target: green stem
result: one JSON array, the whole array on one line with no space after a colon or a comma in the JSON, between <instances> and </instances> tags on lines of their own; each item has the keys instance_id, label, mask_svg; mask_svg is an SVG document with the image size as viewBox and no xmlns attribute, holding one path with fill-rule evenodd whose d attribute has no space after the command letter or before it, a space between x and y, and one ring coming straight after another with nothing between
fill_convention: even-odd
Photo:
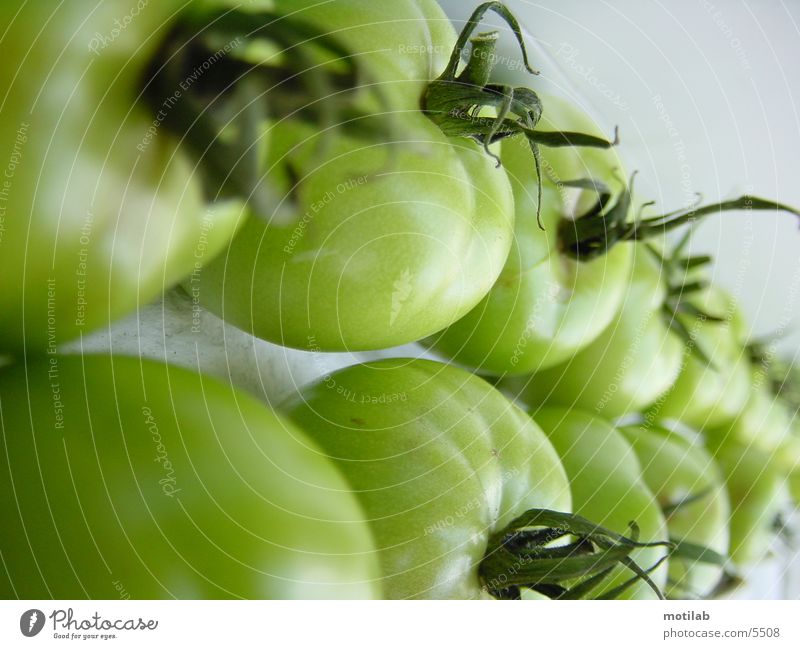
<instances>
[{"instance_id":1,"label":"green stem","mask_svg":"<svg viewBox=\"0 0 800 649\"><path fill-rule=\"evenodd\" d=\"M578 260L589 261L605 254L619 242L628 241L646 241L662 235L669 231L687 224L692 224L710 215L732 210L753 210L784 211L800 217L800 211L790 206L772 200L746 195L730 200L678 210L654 217L629 219L630 197L630 190L626 188L621 195L624 199L625 214L616 214L612 219L605 213L563 221L559 231L561 249L568 255ZM690 266L704 263L704 257L686 260Z\"/></svg>"},{"instance_id":2,"label":"green stem","mask_svg":"<svg viewBox=\"0 0 800 649\"><path fill-rule=\"evenodd\" d=\"M711 548L683 540L673 538L671 541L675 546L670 556L672 558L685 560L692 563L706 563L720 566L724 566L728 563L728 559Z\"/></svg>"},{"instance_id":3,"label":"green stem","mask_svg":"<svg viewBox=\"0 0 800 649\"><path fill-rule=\"evenodd\" d=\"M454 79L463 54L471 35L487 12L492 11L504 19L511 28L521 50L525 67L531 74L537 75L538 71L534 70L529 63L526 49L520 26L514 16L502 2L486 2L477 7L473 12L459 36L446 67L439 78L443 80Z\"/></svg>"},{"instance_id":4,"label":"green stem","mask_svg":"<svg viewBox=\"0 0 800 649\"><path fill-rule=\"evenodd\" d=\"M661 216L645 219L634 224L633 239L647 239L664 232L698 220L708 215L733 210L760 210L785 211L796 216L800 217L800 211L790 206L771 200L752 196L747 194L738 198L702 206L674 211Z\"/></svg>"}]
</instances>

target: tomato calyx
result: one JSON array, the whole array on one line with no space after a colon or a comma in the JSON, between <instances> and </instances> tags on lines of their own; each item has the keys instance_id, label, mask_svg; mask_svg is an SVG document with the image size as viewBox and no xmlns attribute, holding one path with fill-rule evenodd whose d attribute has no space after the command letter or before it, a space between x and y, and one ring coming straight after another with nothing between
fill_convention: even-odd
<instances>
[{"instance_id":1,"label":"tomato calyx","mask_svg":"<svg viewBox=\"0 0 800 649\"><path fill-rule=\"evenodd\" d=\"M538 184L539 207L542 193L540 145L551 147L570 146L583 146L610 148L618 143L617 132L613 141L582 133L540 131L534 130L541 117L543 109L539 96L530 88L490 83L491 74L499 55L495 54L498 32L487 32L471 37L486 12L492 11L500 16L510 27L522 53L524 67L532 75L539 74L530 65L520 25L508 8L501 2L485 2L475 9L458 38L447 65L439 77L429 84L421 100L422 111L447 135L472 138L481 144L488 155L494 158L500 167L500 158L489 149L490 145L507 137L522 136L526 138L532 151ZM458 69L468 43L472 46L468 59L460 75ZM496 116L486 116L481 113L487 108L495 109ZM537 206L537 220L541 229L540 208Z\"/></svg>"},{"instance_id":2,"label":"tomato calyx","mask_svg":"<svg viewBox=\"0 0 800 649\"><path fill-rule=\"evenodd\" d=\"M721 566L725 566L729 561L726 557L712 549L702 545L689 542L681 539L671 538L670 540L674 547L670 554L670 559L683 559L695 563L707 563Z\"/></svg>"},{"instance_id":3,"label":"tomato calyx","mask_svg":"<svg viewBox=\"0 0 800 649\"><path fill-rule=\"evenodd\" d=\"M155 55L143 81L143 95L154 117L152 130L164 129L180 139L182 144L197 160L207 199L235 198L247 201L256 214L267 219L270 215L271 197L261 181L260 145L267 120L299 119L311 122L323 133L328 133L333 126L361 133L372 128L371 115L352 100L352 93L359 91L364 71L353 54L334 38L301 21L267 11L222 10L183 17L165 38ZM378 85L372 85L380 104L386 101Z\"/></svg>"},{"instance_id":4,"label":"tomato calyx","mask_svg":"<svg viewBox=\"0 0 800 649\"><path fill-rule=\"evenodd\" d=\"M708 312L697 306L695 296L709 287L706 280L688 279L695 276L693 272L710 263L713 259L707 255L683 255L692 232L691 226L704 217L730 210L760 210L783 211L800 217L800 211L782 203L749 195L702 206L696 205L659 216L643 218L641 213L654 202L642 203L636 217L631 220L629 216L633 202L635 171L615 200L610 189L600 181L588 178L558 182L561 186L594 190L598 197L594 205L583 214L574 219L562 219L558 230L560 251L576 261L590 261L606 254L620 242L644 242L647 250L656 257L667 278L667 295L661 309L661 315L667 327L680 337L689 352L705 365L713 368L714 364L696 340L696 334L687 327L681 316L687 316L703 322L725 323L725 318ZM666 256L646 242L681 226L688 226L685 234Z\"/></svg>"},{"instance_id":5,"label":"tomato calyx","mask_svg":"<svg viewBox=\"0 0 800 649\"><path fill-rule=\"evenodd\" d=\"M647 241L663 235L667 232L685 225L691 225L709 215L731 210L760 210L783 211L800 217L800 211L790 206L774 201L746 194L737 198L701 206L697 204L658 216L643 218L641 213L654 202L643 203L637 216L631 220L629 214L632 203L632 190L635 173L612 206L607 207L609 195L598 192L600 197L606 199L601 205L574 219L563 219L559 228L560 247L565 254L579 261L590 261L608 253L616 244L625 241ZM564 185L574 187L592 184L596 187L605 187L594 180L582 179L560 183Z\"/></svg>"},{"instance_id":6,"label":"tomato calyx","mask_svg":"<svg viewBox=\"0 0 800 649\"><path fill-rule=\"evenodd\" d=\"M684 255L685 251L693 231L688 228L685 233L669 252L664 254L651 245L646 244L645 249L656 258L666 277L667 293L660 310L662 319L667 328L681 339L687 352L693 355L703 364L716 370L714 362L698 343L696 332L688 327L684 321L687 316L694 322L708 322L721 324L727 320L724 316L714 314L697 306L695 298L710 286L706 279L696 279L696 272L709 265L714 259L708 255Z\"/></svg>"},{"instance_id":7,"label":"tomato calyx","mask_svg":"<svg viewBox=\"0 0 800 649\"><path fill-rule=\"evenodd\" d=\"M521 588L528 588L553 599L584 599L619 565L623 565L634 574L630 579L601 593L597 599L615 599L638 581L644 581L662 600L664 595L649 575L669 557L674 545L672 541L638 542L639 529L635 522L629 522L630 536L623 536L574 514L544 509L531 509L512 521L507 527L490 538L486 554L479 567L479 574L484 587L490 594L499 599L519 599ZM643 569L629 556L636 548L664 546L669 551L650 567ZM553 545L554 541L570 536L571 541L561 545Z\"/></svg>"},{"instance_id":8,"label":"tomato calyx","mask_svg":"<svg viewBox=\"0 0 800 649\"><path fill-rule=\"evenodd\" d=\"M637 172L633 173L630 181L615 198L611 189L604 183L596 179L588 178L560 181L556 184L566 187L591 190L597 193L597 199L593 206L575 219L562 219L559 225L558 238L561 251L568 256L581 261L589 261L605 254L620 241L624 241L628 233L628 222L632 201L633 183Z\"/></svg>"},{"instance_id":9,"label":"tomato calyx","mask_svg":"<svg viewBox=\"0 0 800 649\"><path fill-rule=\"evenodd\" d=\"M778 355L777 350L778 343L788 333L784 328L774 334L760 339L752 340L745 346L745 350L753 367L757 369L760 375L760 380L766 381L768 387L772 395L779 399L795 411L800 411L800 367L791 361Z\"/></svg>"}]
</instances>

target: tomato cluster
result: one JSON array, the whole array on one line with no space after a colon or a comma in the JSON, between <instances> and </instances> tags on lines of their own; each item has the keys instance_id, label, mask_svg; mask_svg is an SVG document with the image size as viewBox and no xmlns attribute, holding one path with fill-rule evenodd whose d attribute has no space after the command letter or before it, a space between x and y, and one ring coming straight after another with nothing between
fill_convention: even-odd
<instances>
[{"instance_id":1,"label":"tomato cluster","mask_svg":"<svg viewBox=\"0 0 800 649\"><path fill-rule=\"evenodd\" d=\"M651 217L639 203L614 144L581 109L562 98L537 93L519 24L502 2L484 2L457 35L435 0L264 0L239 7L223 0L152 3L109 32L124 6L114 0L89 11L75 2L53 8L54 20L42 24L38 3L5 2L0 9L3 33L36 34L36 44L5 36L0 132L14 147L0 192L0 483L4 521L0 596L30 599L133 598L682 598L715 596L736 583L741 570L764 557L782 511L800 495L800 443L790 369L747 340L748 327L735 299L708 281L707 258L686 253L688 234L676 242L665 235L725 209L797 210L753 195ZM497 34L476 32L485 13L498 13L518 42L523 64L510 79L495 77ZM273 362L280 357L303 365L301 379ZM245 353L227 355L233 340Z\"/></svg>"}]
</instances>

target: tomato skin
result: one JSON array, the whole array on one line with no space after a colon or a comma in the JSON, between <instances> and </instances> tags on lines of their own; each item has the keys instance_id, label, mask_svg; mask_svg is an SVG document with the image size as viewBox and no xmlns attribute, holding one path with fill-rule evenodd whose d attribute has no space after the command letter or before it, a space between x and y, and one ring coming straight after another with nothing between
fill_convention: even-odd
<instances>
[{"instance_id":1,"label":"tomato skin","mask_svg":"<svg viewBox=\"0 0 800 649\"><path fill-rule=\"evenodd\" d=\"M791 417L784 407L767 392L763 377L752 366L745 348L746 324L735 300L718 287L710 285L691 301L704 312L725 319L721 322L699 318L684 320L685 328L695 336L694 341L711 360L711 366L692 353L684 365L675 383L648 411L646 419L671 421L701 432L707 447L722 471L731 506L730 529L730 558L735 565L746 566L764 557L772 533L772 526L785 498L784 483L797 449L790 442Z\"/></svg>"},{"instance_id":2,"label":"tomato skin","mask_svg":"<svg viewBox=\"0 0 800 649\"><path fill-rule=\"evenodd\" d=\"M680 434L657 426L647 427L641 425L624 427L620 430L634 449L641 465L643 480L653 492L662 507L673 506L685 499L705 494L696 500L678 506L665 515L670 539L690 542L715 551L722 556L727 556L729 545L729 519L732 512L720 469L702 446L691 443ZM666 593L670 599L702 598L711 593L723 575L723 567L674 557L669 564L669 582Z\"/></svg>"},{"instance_id":3,"label":"tomato skin","mask_svg":"<svg viewBox=\"0 0 800 649\"><path fill-rule=\"evenodd\" d=\"M793 442L793 417L788 407L770 391L762 368L750 367L751 380L744 406L727 425L708 427L702 430L707 445L713 452L724 473L732 507L731 526L731 559L737 566L745 566L761 559L766 553L770 540L774 534L773 525L785 500L785 484L797 459L798 446ZM746 350L741 349L742 356L746 356ZM791 478L787 482L791 491Z\"/></svg>"},{"instance_id":4,"label":"tomato skin","mask_svg":"<svg viewBox=\"0 0 800 649\"><path fill-rule=\"evenodd\" d=\"M702 292L695 300L698 306L710 315L725 318L724 322L685 318L685 327L696 336L695 342L714 365L709 365L693 353L688 356L675 382L658 400L650 410L651 418L678 421L696 430L704 430L729 425L745 407L750 393L750 364L743 347L744 333L744 321L734 299L718 287L712 286Z\"/></svg>"},{"instance_id":5,"label":"tomato skin","mask_svg":"<svg viewBox=\"0 0 800 649\"><path fill-rule=\"evenodd\" d=\"M298 430L247 395L217 381L180 369L134 358L99 356L53 356L34 363L0 369L0 405L2 424L0 487L6 514L0 546L6 567L0 580L0 594L5 598L44 599L117 599L120 585L133 598L366 598L380 595L376 587L377 569L372 540L360 509L336 470Z\"/></svg>"},{"instance_id":6,"label":"tomato skin","mask_svg":"<svg viewBox=\"0 0 800 649\"><path fill-rule=\"evenodd\" d=\"M785 474L786 487L791 500L796 506L800 505L800 419L795 412L791 420L789 432L781 441L776 451L777 459ZM794 405L794 401L790 402Z\"/></svg>"},{"instance_id":7,"label":"tomato skin","mask_svg":"<svg viewBox=\"0 0 800 649\"><path fill-rule=\"evenodd\" d=\"M564 471L550 443L530 418L484 381L460 369L425 360L389 359L345 368L308 387L286 405L288 415L336 462L360 499L371 525L382 564L384 593L390 598L479 598L488 596L479 583L478 566L486 551L490 534L504 528L511 520L533 507L570 511L570 494Z\"/></svg>"},{"instance_id":8,"label":"tomato skin","mask_svg":"<svg viewBox=\"0 0 800 649\"><path fill-rule=\"evenodd\" d=\"M455 43L456 35L451 22L435 0L394 0L390 3L377 3L370 0L339 0L335 2L320 2L316 0L272 0L270 4L276 12L315 26L333 35L357 57L359 64L365 66L383 86L382 91L388 93L393 107L401 111L419 111L420 99L432 79L439 75L446 66Z\"/></svg>"},{"instance_id":9,"label":"tomato skin","mask_svg":"<svg viewBox=\"0 0 800 649\"><path fill-rule=\"evenodd\" d=\"M749 446L755 446L772 457L772 462L782 467L791 465L791 450L787 444L792 436L793 416L788 406L772 393L761 370L754 367L751 371L751 381L749 394L744 407L728 425L714 428L708 427L703 431L707 438L712 438L712 445L718 446L730 441Z\"/></svg>"},{"instance_id":10,"label":"tomato skin","mask_svg":"<svg viewBox=\"0 0 800 649\"><path fill-rule=\"evenodd\" d=\"M679 373L684 357L684 348L679 338L670 331L663 318L662 308L666 291L662 270L649 252L637 245L629 284L621 311L612 323L589 345L564 364L524 377L509 380L503 384L530 406L549 405L576 408L601 415L608 419L643 410L670 388Z\"/></svg>"},{"instance_id":11,"label":"tomato skin","mask_svg":"<svg viewBox=\"0 0 800 649\"><path fill-rule=\"evenodd\" d=\"M350 134L342 125L321 132L319 126L296 119L274 120L267 127L270 143L264 166L264 181L278 198L269 219L250 218L222 256L207 268L191 287L197 291L204 306L258 337L298 349L327 351L380 349L414 341L444 328L467 312L490 290L508 255L513 229L513 196L505 171L472 139L447 137L419 106L426 85L441 72L455 43L455 32L435 2L348 0L334 3L302 2L277 3L278 8L297 10L290 16L330 33L367 66L368 81L377 84L389 106L375 106L374 89L366 88L353 101L367 113L389 111L389 118L370 117L366 123L383 129ZM409 47L430 48L420 52L404 52Z\"/></svg>"},{"instance_id":12,"label":"tomato skin","mask_svg":"<svg viewBox=\"0 0 800 649\"><path fill-rule=\"evenodd\" d=\"M617 429L601 418L581 411L547 407L536 410L532 415L555 447L569 478L574 513L621 534L630 534L629 522L635 521L640 529L640 541L653 542L666 541L668 537L666 523L654 495L644 483L640 465L631 446ZM663 547L639 548L629 555L643 570L648 568L666 554ZM593 591L592 596L597 596L604 591L629 579L633 573L619 566ZM648 585L639 581L620 596L626 599L651 599L657 597ZM665 562L649 575L659 588L666 586L667 566Z\"/></svg>"},{"instance_id":13,"label":"tomato skin","mask_svg":"<svg viewBox=\"0 0 800 649\"><path fill-rule=\"evenodd\" d=\"M745 567L765 557L773 533L773 525L785 499L783 472L776 465L771 455L755 446L742 444L732 439L715 446L711 439L710 448L723 474L731 505L730 530L730 559L736 566Z\"/></svg>"},{"instance_id":14,"label":"tomato skin","mask_svg":"<svg viewBox=\"0 0 800 649\"><path fill-rule=\"evenodd\" d=\"M773 532L772 527L785 497L784 482L796 450L790 442L791 418L785 407L767 392L763 377L752 367L743 343L745 327L744 320L733 299L717 287L712 286L701 293L698 304L706 313L726 318L722 323L699 319L685 321L686 328L695 334L695 340L714 365L709 365L693 354L689 357L673 387L656 402L646 415L649 420L660 418L700 431L724 478L731 508L730 525L730 559L736 566L747 566L763 557Z\"/></svg>"},{"instance_id":15,"label":"tomato skin","mask_svg":"<svg viewBox=\"0 0 800 649\"><path fill-rule=\"evenodd\" d=\"M557 183L589 177L606 183L617 192L622 189L623 167L613 151L571 147L542 149L543 167L542 232L536 222L537 190L536 179L531 172L533 159L526 142L517 137L502 141L501 158L512 184L516 212L514 242L504 268L491 291L470 313L430 340L430 344L438 351L484 374L495 375L525 374L554 366L569 359L599 336L620 309L625 292L634 249L631 244L618 244L607 254L590 261L577 261L560 251L559 224L588 208L598 198L593 191L566 189ZM570 130L599 134L597 126L576 108L554 97L543 96L542 130Z\"/></svg>"},{"instance_id":16,"label":"tomato skin","mask_svg":"<svg viewBox=\"0 0 800 649\"><path fill-rule=\"evenodd\" d=\"M283 224L249 219L224 256L205 269L196 283L186 287L197 291L204 306L260 338L295 348L328 351L384 348L416 340L442 328L467 311L489 290L507 255L511 234L512 200L503 171L495 169L486 154L469 144L455 144L421 123L417 133L429 152L399 151L396 171L368 177L387 163L385 147L374 144L362 149L340 137L324 160L316 159L300 189L303 205L318 204L316 197L335 196L317 212L310 206L308 225L301 235L294 234L299 222L295 217ZM314 149L317 137L294 124L272 135L270 158L277 163L296 143L281 137L291 130L313 137L295 148L292 159ZM360 178L365 180L353 189L338 192L336 188Z\"/></svg>"},{"instance_id":17,"label":"tomato skin","mask_svg":"<svg viewBox=\"0 0 800 649\"><path fill-rule=\"evenodd\" d=\"M786 485L791 499L797 507L800 502L800 435L795 424L792 435L785 440L781 445L780 454L785 459L783 464L786 470Z\"/></svg>"},{"instance_id":18,"label":"tomato skin","mask_svg":"<svg viewBox=\"0 0 800 649\"><path fill-rule=\"evenodd\" d=\"M150 135L154 117L139 96L143 70L185 3L174 0L149 3L120 30L113 22L128 17L137 4L112 0L91 8L82 3L35 2L4 2L0 8L0 28L5 64L0 72L4 98L0 104L0 140L15 163L7 168L0 205L0 277L0 352L39 354L99 327L149 301L222 249L238 225L240 206L231 201L207 207L191 162L164 128Z\"/></svg>"}]
</instances>

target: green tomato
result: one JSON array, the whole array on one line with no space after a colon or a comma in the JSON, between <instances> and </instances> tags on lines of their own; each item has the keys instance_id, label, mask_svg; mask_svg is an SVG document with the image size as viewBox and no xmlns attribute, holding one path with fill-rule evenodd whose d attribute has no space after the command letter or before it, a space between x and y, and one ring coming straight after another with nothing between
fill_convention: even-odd
<instances>
[{"instance_id":1,"label":"green tomato","mask_svg":"<svg viewBox=\"0 0 800 649\"><path fill-rule=\"evenodd\" d=\"M678 421L696 430L706 430L729 425L745 407L750 393L750 364L743 348L743 341L745 324L734 299L719 288L711 286L701 292L692 300L699 309L715 318L723 318L722 322L699 316L680 316L685 328L694 338L694 342L711 363L694 353L688 354L679 374L672 386L660 397L650 410L649 418Z\"/></svg>"},{"instance_id":2,"label":"green tomato","mask_svg":"<svg viewBox=\"0 0 800 649\"><path fill-rule=\"evenodd\" d=\"M797 416L796 410L792 420L789 434L782 440L777 450L777 454L780 459L780 465L786 474L786 484L789 495L792 501L796 506L800 505L800 420Z\"/></svg>"},{"instance_id":3,"label":"green tomato","mask_svg":"<svg viewBox=\"0 0 800 649\"><path fill-rule=\"evenodd\" d=\"M771 539L774 535L774 524L784 503L786 486L792 491L792 472L797 463L799 445L793 433L795 421L789 405L773 393L764 367L752 366L748 363L750 382L743 408L727 424L703 429L707 445L715 454L724 472L732 506L731 529L731 558L736 565L743 566L756 562L765 556ZM741 357L747 357L746 349L740 351Z\"/></svg>"},{"instance_id":4,"label":"green tomato","mask_svg":"<svg viewBox=\"0 0 800 649\"><path fill-rule=\"evenodd\" d=\"M0 369L0 406L3 442L0 452L0 491L4 505L4 528L0 548L5 567L0 580L2 598L45 599L117 599L122 592L132 598L364 598L379 596L374 545L362 511L338 472L296 428L246 394L206 377L167 365L123 356L51 356L26 365Z\"/></svg>"},{"instance_id":5,"label":"green tomato","mask_svg":"<svg viewBox=\"0 0 800 649\"><path fill-rule=\"evenodd\" d=\"M722 471L731 506L730 529L730 558L735 565L743 567L763 559L774 534L774 524L783 505L785 496L783 473L773 460L772 455L755 446L742 444L733 439L716 444L714 439L709 439L709 447Z\"/></svg>"},{"instance_id":6,"label":"green tomato","mask_svg":"<svg viewBox=\"0 0 800 649\"><path fill-rule=\"evenodd\" d=\"M479 578L479 566L487 551L490 537L531 507L570 511L570 492L564 471L550 443L530 418L484 381L460 369L425 360L390 359L345 368L308 387L285 406L288 414L339 466L359 498L371 524L381 562L383 591L389 598L478 598L487 596Z\"/></svg>"},{"instance_id":7,"label":"green tomato","mask_svg":"<svg viewBox=\"0 0 800 649\"><path fill-rule=\"evenodd\" d=\"M540 216L544 231L537 226L537 180L529 172L534 159L526 142L518 137L503 140L501 158L513 186L516 214L514 244L501 274L491 291L471 312L430 340L437 351L485 374L524 374L561 364L595 340L610 323L621 307L629 275L634 247L624 243L590 261L579 261L563 251L560 238L567 221L591 207L598 200L595 190L565 187L563 182L589 178L609 184L618 195L624 186L622 165L614 153L609 150L561 148L548 149L542 153L543 184ZM549 130L574 130L595 134L599 130L580 110L554 97L543 97L544 112L540 122Z\"/></svg>"},{"instance_id":8,"label":"green tomato","mask_svg":"<svg viewBox=\"0 0 800 649\"><path fill-rule=\"evenodd\" d=\"M635 451L642 469L643 480L655 495L666 517L670 539L677 542L687 542L714 551L721 557L727 557L729 545L729 529L730 505L720 469L702 446L691 443L679 433L660 428L638 425L624 427L620 429ZM673 599L692 599L705 597L713 591L723 576L723 566L673 555L669 563L669 583L666 595Z\"/></svg>"},{"instance_id":9,"label":"green tomato","mask_svg":"<svg viewBox=\"0 0 800 649\"><path fill-rule=\"evenodd\" d=\"M749 394L744 407L731 423L725 426L704 429L704 435L708 438L713 438L712 445L718 446L729 441L734 441L743 445L756 447L773 458L771 462L789 470L794 462L794 450L791 440L794 418L789 406L772 392L763 372L760 368L752 368L751 373L751 381Z\"/></svg>"},{"instance_id":10,"label":"green tomato","mask_svg":"<svg viewBox=\"0 0 800 649\"><path fill-rule=\"evenodd\" d=\"M643 480L641 468L633 449L620 432L605 420L582 411L554 408L542 408L533 413L534 420L539 424L556 449L569 479L574 512L621 534L628 533L630 523L635 522L640 532L639 540L643 542L667 541L668 536L666 522L656 499ZM634 551L630 556L641 568L647 569L657 564L666 555L663 547L645 547ZM618 566L595 590L595 594L623 582L633 576L629 570ZM638 582L621 596L629 598L652 598L656 595L644 582ZM649 575L659 588L663 588L667 579L667 565L665 561Z\"/></svg>"},{"instance_id":11,"label":"green tomato","mask_svg":"<svg viewBox=\"0 0 800 649\"><path fill-rule=\"evenodd\" d=\"M368 86L348 95L348 110L360 116L322 130L318 121L295 118L269 120L265 127L270 143L263 166L263 182L278 199L267 218L250 218L222 256L185 285L204 306L257 337L300 349L329 351L378 349L413 341L440 330L469 311L491 288L508 254L513 230L513 196L506 174L474 139L447 136L420 108L420 102L431 81L444 69L457 37L436 2L407 0L385 3L361 0L331 3L286 1L276 3L277 11L291 13L291 20L327 31L349 50L382 96L382 106ZM389 117L374 116L383 110Z\"/></svg>"},{"instance_id":12,"label":"green tomato","mask_svg":"<svg viewBox=\"0 0 800 649\"><path fill-rule=\"evenodd\" d=\"M241 202L225 200L208 207L190 160L177 146L177 140L154 126L154 116L140 96L141 80L160 42L185 3L171 0L146 4L113 0L94 6L73 2L56 5L37 0L30 2L6 1L0 7L4 60L0 76L5 97L0 108L0 136L5 164L0 188L0 351L40 354L99 327L145 303L214 256L227 243L238 223Z\"/></svg>"},{"instance_id":13,"label":"green tomato","mask_svg":"<svg viewBox=\"0 0 800 649\"><path fill-rule=\"evenodd\" d=\"M670 388L680 370L685 350L679 338L670 332L662 309L666 292L662 269L651 254L642 247L637 247L628 288L625 294L622 309L610 326L593 342L565 363L527 377L509 379L503 384L530 406L547 405L574 407L613 419L629 413L642 411Z\"/></svg>"},{"instance_id":14,"label":"green tomato","mask_svg":"<svg viewBox=\"0 0 800 649\"><path fill-rule=\"evenodd\" d=\"M707 436L716 438L717 444L729 437L743 444L751 444L770 454L772 463L785 474L789 494L795 505L800 503L800 419L797 414L800 407L800 369L792 361L774 356L774 340L767 344L758 342L748 344L746 349L753 363L751 393L745 408L728 430L706 431Z\"/></svg>"},{"instance_id":15,"label":"green tomato","mask_svg":"<svg viewBox=\"0 0 800 649\"><path fill-rule=\"evenodd\" d=\"M787 473L787 477L786 481L789 494L795 506L800 505L800 434L795 423L791 436L782 443L780 451L781 456L786 458L785 465Z\"/></svg>"}]
</instances>

